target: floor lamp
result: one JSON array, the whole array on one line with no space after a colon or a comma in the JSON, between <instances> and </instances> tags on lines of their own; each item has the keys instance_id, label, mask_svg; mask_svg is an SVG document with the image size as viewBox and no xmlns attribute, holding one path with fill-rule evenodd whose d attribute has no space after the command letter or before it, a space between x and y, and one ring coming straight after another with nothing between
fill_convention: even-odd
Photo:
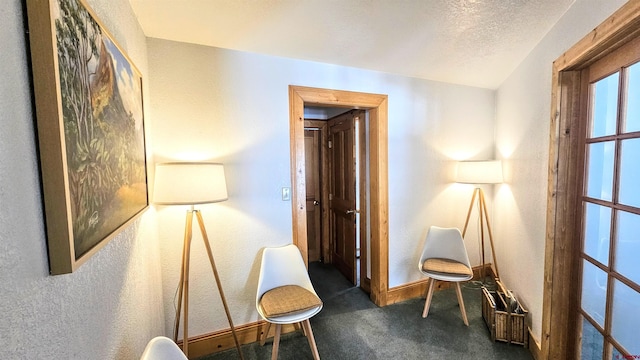
<instances>
[{"instance_id":1,"label":"floor lamp","mask_svg":"<svg viewBox=\"0 0 640 360\"><path fill-rule=\"evenodd\" d=\"M194 209L194 205L218 202L227 200L227 191L223 165L211 163L163 163L156 165L154 188L154 203L161 205L189 205L186 216L182 262L178 295L179 300L176 312L176 317L173 340L177 341L181 315L184 319L183 332L183 352L188 357L188 324L189 294L189 269L193 216L195 215L199 226L218 289L240 358L244 359L224 294L200 210Z\"/></svg>"},{"instance_id":2,"label":"floor lamp","mask_svg":"<svg viewBox=\"0 0 640 360\"><path fill-rule=\"evenodd\" d=\"M483 189L478 185L483 184L495 184L503 182L502 169L502 164L500 160L491 160L487 161L464 161L458 162L457 167L456 182L472 184L476 185L469 207L462 234L463 238L465 236L469 221L473 208L477 201L480 226L481 252L481 259L482 263L481 274L484 283L485 275L485 258L484 227L486 226L489 238L496 278L500 279L497 261L495 253L492 232Z\"/></svg>"}]
</instances>

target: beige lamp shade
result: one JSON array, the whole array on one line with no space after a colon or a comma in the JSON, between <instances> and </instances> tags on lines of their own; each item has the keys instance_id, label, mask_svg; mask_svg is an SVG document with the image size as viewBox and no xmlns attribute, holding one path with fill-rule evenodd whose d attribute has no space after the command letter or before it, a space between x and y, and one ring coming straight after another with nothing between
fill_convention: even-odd
<instances>
[{"instance_id":1,"label":"beige lamp shade","mask_svg":"<svg viewBox=\"0 0 640 360\"><path fill-rule=\"evenodd\" d=\"M190 205L220 202L228 199L226 184L223 165L214 163L185 163L161 163L156 165L154 188L154 203L164 205Z\"/></svg>"},{"instance_id":2,"label":"beige lamp shade","mask_svg":"<svg viewBox=\"0 0 640 360\"><path fill-rule=\"evenodd\" d=\"M502 163L500 160L487 160L485 161L462 161L457 163L457 172L455 181L459 183L480 184L495 184L503 182Z\"/></svg>"}]
</instances>

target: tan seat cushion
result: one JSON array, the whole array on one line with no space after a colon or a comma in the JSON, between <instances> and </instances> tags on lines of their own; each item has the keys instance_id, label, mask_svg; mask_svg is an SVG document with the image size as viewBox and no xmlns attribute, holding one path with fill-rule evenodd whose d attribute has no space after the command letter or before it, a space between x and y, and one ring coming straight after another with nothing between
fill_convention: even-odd
<instances>
[{"instance_id":1,"label":"tan seat cushion","mask_svg":"<svg viewBox=\"0 0 640 360\"><path fill-rule=\"evenodd\" d=\"M470 268L469 268L464 264L453 260L440 258L430 258L425 260L422 266L423 271L428 272L435 272L444 274L465 275L471 276L473 274Z\"/></svg>"},{"instance_id":2,"label":"tan seat cushion","mask_svg":"<svg viewBox=\"0 0 640 360\"><path fill-rule=\"evenodd\" d=\"M268 317L274 317L286 315L291 315L315 308L322 305L322 302L315 294L304 288L296 285L287 285L272 289L263 294L259 303L264 313Z\"/></svg>"}]
</instances>

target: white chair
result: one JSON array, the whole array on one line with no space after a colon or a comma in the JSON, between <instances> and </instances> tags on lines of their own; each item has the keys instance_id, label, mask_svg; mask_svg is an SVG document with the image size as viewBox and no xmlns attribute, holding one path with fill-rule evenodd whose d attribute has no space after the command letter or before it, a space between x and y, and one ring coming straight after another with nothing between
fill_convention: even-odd
<instances>
[{"instance_id":1,"label":"white chair","mask_svg":"<svg viewBox=\"0 0 640 360\"><path fill-rule=\"evenodd\" d=\"M182 351L174 341L164 336L158 336L149 341L140 359L141 360L187 360L187 358Z\"/></svg>"},{"instance_id":2,"label":"white chair","mask_svg":"<svg viewBox=\"0 0 640 360\"><path fill-rule=\"evenodd\" d=\"M321 311L323 305L316 293L309 278L307 270L299 250L296 246L292 244L280 247L265 248L263 252L256 298L256 308L261 317L267 321L268 325L261 338L261 346L264 344L272 323L276 325L272 353L272 360L277 359L280 336L283 324L295 324L302 323L303 331L307 338L314 358L318 360L319 356L309 319Z\"/></svg>"},{"instance_id":3,"label":"white chair","mask_svg":"<svg viewBox=\"0 0 640 360\"><path fill-rule=\"evenodd\" d=\"M431 226L427 235L422 254L418 264L419 270L425 275L429 277L428 282L428 288L422 318L427 317L436 280L444 281L455 282L459 306L465 325L469 327L460 286L460 282L469 280L473 277L473 273L463 239L459 229L455 228L443 228Z\"/></svg>"}]
</instances>

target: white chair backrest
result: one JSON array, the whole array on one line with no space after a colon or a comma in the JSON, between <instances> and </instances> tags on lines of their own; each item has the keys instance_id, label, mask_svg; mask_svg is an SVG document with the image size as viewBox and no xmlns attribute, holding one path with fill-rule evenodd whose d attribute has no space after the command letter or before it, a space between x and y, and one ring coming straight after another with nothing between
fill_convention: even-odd
<instances>
[{"instance_id":1,"label":"white chair backrest","mask_svg":"<svg viewBox=\"0 0 640 360\"><path fill-rule=\"evenodd\" d=\"M464 264L471 268L470 262L468 256L461 233L458 228L443 228L435 226L431 226L428 232L419 264L420 268L425 259L430 258L442 258L454 260Z\"/></svg>"},{"instance_id":2,"label":"white chair backrest","mask_svg":"<svg viewBox=\"0 0 640 360\"><path fill-rule=\"evenodd\" d=\"M188 360L182 351L171 339L162 336L158 336L149 341L140 359L141 360Z\"/></svg>"},{"instance_id":3,"label":"white chair backrest","mask_svg":"<svg viewBox=\"0 0 640 360\"><path fill-rule=\"evenodd\" d=\"M260 270L256 299L256 306L264 293L271 289L281 286L288 285L298 285L316 294L311 282L305 265L299 250L295 245L291 244L279 247L268 247L263 250L262 260Z\"/></svg>"}]
</instances>

